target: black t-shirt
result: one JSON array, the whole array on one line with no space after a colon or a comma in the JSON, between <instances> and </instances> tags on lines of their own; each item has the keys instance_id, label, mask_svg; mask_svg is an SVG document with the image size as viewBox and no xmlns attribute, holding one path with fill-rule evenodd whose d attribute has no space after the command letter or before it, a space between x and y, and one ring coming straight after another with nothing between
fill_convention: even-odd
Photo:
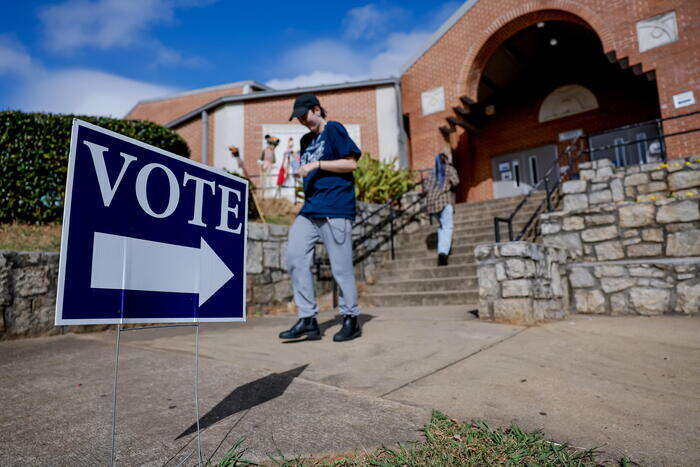
<instances>
[{"instance_id":1,"label":"black t-shirt","mask_svg":"<svg viewBox=\"0 0 700 467\"><path fill-rule=\"evenodd\" d=\"M354 178L352 172L344 173L338 173L315 169L308 174L303 180L305 202L299 214L312 218L346 218L354 221L355 215L355 201ZM323 160L335 160L350 157L359 158L360 150L348 135L347 131L343 125L334 121L329 121L322 132L318 134L310 132L303 136L300 143L301 155L301 164Z\"/></svg>"}]
</instances>

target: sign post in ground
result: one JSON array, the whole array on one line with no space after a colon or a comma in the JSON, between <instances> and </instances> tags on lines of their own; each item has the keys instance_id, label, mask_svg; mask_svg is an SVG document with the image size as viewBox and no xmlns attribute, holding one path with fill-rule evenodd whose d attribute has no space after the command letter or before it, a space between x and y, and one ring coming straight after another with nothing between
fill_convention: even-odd
<instances>
[{"instance_id":1,"label":"sign post in ground","mask_svg":"<svg viewBox=\"0 0 700 467\"><path fill-rule=\"evenodd\" d=\"M116 397L119 351L119 337L122 331L143 328L124 328L123 324L142 323L195 326L195 398L196 416L199 421L197 392L198 374L199 322L245 321L245 278L248 186L245 180L219 170L82 121L74 120L72 131L66 187L55 324L64 325L117 324L113 409L112 452L110 463L114 462L114 443L116 431ZM198 453L201 461L201 444L198 431Z\"/></svg>"}]
</instances>

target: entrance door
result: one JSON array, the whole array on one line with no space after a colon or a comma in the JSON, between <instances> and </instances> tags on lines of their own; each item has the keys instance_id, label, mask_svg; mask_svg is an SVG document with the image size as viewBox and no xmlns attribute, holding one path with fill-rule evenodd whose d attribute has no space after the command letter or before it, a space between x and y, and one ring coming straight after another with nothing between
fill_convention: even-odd
<instances>
[{"instance_id":1,"label":"entrance door","mask_svg":"<svg viewBox=\"0 0 700 467\"><path fill-rule=\"evenodd\" d=\"M637 124L595 134L589 135L589 147L593 149L611 145L616 146L602 151L595 151L591 154L593 161L605 158L609 159L618 167L656 162L660 161L662 157L662 150L661 143L658 137L658 128L655 122Z\"/></svg>"},{"instance_id":2,"label":"entrance door","mask_svg":"<svg viewBox=\"0 0 700 467\"><path fill-rule=\"evenodd\" d=\"M548 170L556 163L557 153L556 145L548 145L501 155L492 158L493 192L494 198L508 197L526 194L542 180Z\"/></svg>"}]
</instances>

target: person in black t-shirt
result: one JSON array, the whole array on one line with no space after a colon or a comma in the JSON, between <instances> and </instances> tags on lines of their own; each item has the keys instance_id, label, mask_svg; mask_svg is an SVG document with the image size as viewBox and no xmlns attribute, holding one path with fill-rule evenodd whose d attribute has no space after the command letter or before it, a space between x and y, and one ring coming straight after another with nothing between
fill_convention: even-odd
<instances>
[{"instance_id":1,"label":"person in black t-shirt","mask_svg":"<svg viewBox=\"0 0 700 467\"><path fill-rule=\"evenodd\" d=\"M340 289L339 310L343 318L342 328L334 336L334 341L345 341L357 338L362 334L358 321L359 310L352 255L352 223L355 217L355 193L353 172L357 167L360 150L349 136L343 125L334 121L325 121L325 111L314 94L303 94L296 99L291 119L296 118L311 131L301 138L301 165L298 172L302 178L305 197L304 204L290 230L287 248L287 261L297 307L299 320L291 329L280 333L280 338L291 339L306 336L310 339L320 339L320 331L316 318L318 311L310 267L315 243L320 239L324 244L328 253L333 276Z\"/></svg>"}]
</instances>

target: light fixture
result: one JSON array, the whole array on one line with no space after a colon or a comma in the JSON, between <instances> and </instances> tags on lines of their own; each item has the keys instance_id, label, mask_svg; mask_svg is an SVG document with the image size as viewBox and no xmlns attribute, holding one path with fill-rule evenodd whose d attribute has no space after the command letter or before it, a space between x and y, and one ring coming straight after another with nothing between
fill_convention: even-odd
<instances>
[{"instance_id":1,"label":"light fixture","mask_svg":"<svg viewBox=\"0 0 700 467\"><path fill-rule=\"evenodd\" d=\"M557 39L553 38L549 41L550 46L556 46L558 43Z\"/></svg>"},{"instance_id":2,"label":"light fixture","mask_svg":"<svg viewBox=\"0 0 700 467\"><path fill-rule=\"evenodd\" d=\"M545 25L545 23L543 22L538 22L537 25L538 28L543 28Z\"/></svg>"}]
</instances>

